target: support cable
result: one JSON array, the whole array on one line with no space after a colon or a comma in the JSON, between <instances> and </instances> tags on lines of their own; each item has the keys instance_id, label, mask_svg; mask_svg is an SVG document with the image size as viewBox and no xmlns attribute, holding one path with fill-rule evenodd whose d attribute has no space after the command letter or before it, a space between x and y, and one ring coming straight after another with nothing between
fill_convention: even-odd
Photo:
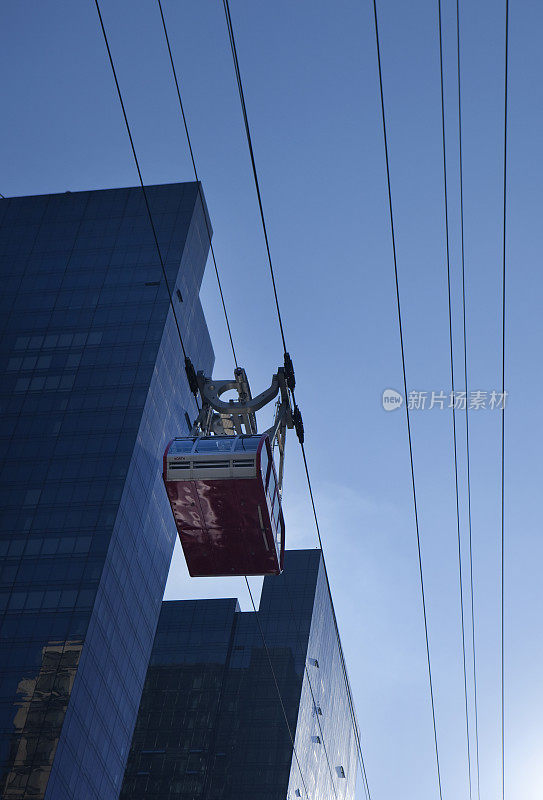
<instances>
[{"instance_id":1,"label":"support cable","mask_svg":"<svg viewBox=\"0 0 543 800\"><path fill-rule=\"evenodd\" d=\"M303 775L299 759L296 750L293 736L286 710L281 694L278 682L273 665L260 620L258 611L257 611L253 596L247 576L244 576L253 609L254 614L269 664L280 703L282 711L288 731L293 750L307 798L309 798L309 794L307 788Z\"/></svg>"},{"instance_id":2,"label":"support cable","mask_svg":"<svg viewBox=\"0 0 543 800\"><path fill-rule=\"evenodd\" d=\"M467 334L466 311L464 226L463 179L462 119L461 88L460 23L459 0L456 0L457 54L458 117L459 159L460 211L461 243L462 291L463 341L464 381L466 394L465 417L466 444L467 483L469 547L470 587L472 663L474 695L474 708L476 759L477 795L480 800L480 773L479 748L477 685L475 624L474 601L473 566L471 495L470 455L469 438L468 387L467 350Z\"/></svg>"},{"instance_id":3,"label":"support cable","mask_svg":"<svg viewBox=\"0 0 543 800\"><path fill-rule=\"evenodd\" d=\"M504 558L505 544L504 507L504 488L505 466L504 448L505 440L505 356L506 334L506 230L507 208L507 127L508 97L508 61L509 39L509 0L505 2L505 53L504 98L504 138L503 167L503 239L502 262L502 400L501 439L501 744L502 800L505 800L505 724L504 720L505 702L504 670L505 662L504 633L504 604L505 570Z\"/></svg>"},{"instance_id":4,"label":"support cable","mask_svg":"<svg viewBox=\"0 0 543 800\"><path fill-rule=\"evenodd\" d=\"M319 717L319 707L316 701L314 691L311 682L307 665L307 658L304 656L304 671L307 679L317 723L322 741L329 773L331 782L335 797L338 798L336 787L334 781L333 773L327 748L324 733ZM288 592L289 596L289 600L291 607L291 616L296 620L293 610L291 601L290 592ZM300 631L297 624L297 633Z\"/></svg>"},{"instance_id":5,"label":"support cable","mask_svg":"<svg viewBox=\"0 0 543 800\"><path fill-rule=\"evenodd\" d=\"M187 354L184 344L172 294L166 272L164 260L161 253L158 237L152 215L145 185L143 179L128 119L114 64L110 47L98 0L94 0L99 19L105 45L123 115L125 125L129 139L132 153L139 179L152 232L169 298L169 303L172 310L186 366L187 362L192 366ZM198 403L195 396L196 405L198 409Z\"/></svg>"},{"instance_id":6,"label":"support cable","mask_svg":"<svg viewBox=\"0 0 543 800\"><path fill-rule=\"evenodd\" d=\"M161 1L157 0L168 51L169 58L177 94L191 160L196 181L200 184L195 158L181 95L180 87ZM270 667L281 707L285 720L303 785L307 796L309 797L297 753L294 745L294 741L283 700L280 691L278 682L271 659L268 646L262 629L247 576L244 576L264 647ZM214 250L212 245L210 228L206 216L206 227L222 304L233 356L236 368L238 367L238 363L234 344ZM320 722L317 716L317 721L322 738L334 793L337 799L337 794L333 780L333 775ZM316 709L316 703L306 664L304 666L314 706Z\"/></svg>"},{"instance_id":7,"label":"support cable","mask_svg":"<svg viewBox=\"0 0 543 800\"><path fill-rule=\"evenodd\" d=\"M171 292L169 286L154 224L139 164L118 81L98 0L94 0L98 14L103 35L107 50L110 63L114 78L133 155L145 200L147 210L155 241L171 304L175 319L181 345L185 359L188 357L184 346ZM262 629L247 576L245 579L262 639L285 720L307 799L309 797L294 742L284 703L282 699L276 675Z\"/></svg>"},{"instance_id":8,"label":"support cable","mask_svg":"<svg viewBox=\"0 0 543 800\"><path fill-rule=\"evenodd\" d=\"M229 0L223 0L223 3L237 84L243 117L261 220L265 241L269 267L281 337L285 354L285 360L291 361L288 355L273 266L255 159L237 52L229 5ZM295 400L294 381L289 386L292 396L295 412L299 419L299 423L296 427L302 450L306 476L316 524L319 542L323 558L323 564L329 598L333 614L336 635L346 689L348 697L350 714L353 726L365 789L369 800L371 799L361 746L360 734L356 717L350 684L348 676L332 598L323 545L318 526L318 521L313 496L310 477L303 440L303 426Z\"/></svg>"},{"instance_id":9,"label":"support cable","mask_svg":"<svg viewBox=\"0 0 543 800\"><path fill-rule=\"evenodd\" d=\"M175 66L166 23L163 11L161 0L157 0L168 51L173 76L176 88L179 104L193 168L195 179L198 183L198 189L202 206L204 205L199 177L185 113L181 95L180 87ZM228 316L221 282L217 263L213 246L210 227L207 215L204 210L204 216L209 243L220 295L223 310L232 352L236 368L238 368L238 363Z\"/></svg>"},{"instance_id":10,"label":"support cable","mask_svg":"<svg viewBox=\"0 0 543 800\"><path fill-rule=\"evenodd\" d=\"M420 581L426 649L434 738L439 795L442 800L442 791L437 732L431 666L423 573L416 490L409 410L407 400L407 383L401 309L393 211L387 135L380 50L377 8L376 0L373 0L375 35L377 53L382 123L387 181L389 210L395 281L397 312L400 342L407 429L408 437L411 477L416 533Z\"/></svg>"},{"instance_id":11,"label":"support cable","mask_svg":"<svg viewBox=\"0 0 543 800\"><path fill-rule=\"evenodd\" d=\"M339 628L331 593L331 589L320 530L316 508L310 477L308 463L303 442L301 446L305 472L307 480L312 510L319 544L323 558L323 566L327 589L332 611L334 625L344 680L346 685L350 714L353 726L361 768L361 770L366 797L371 800L371 794L369 788L361 744L361 738L349 681L343 649L339 632Z\"/></svg>"},{"instance_id":12,"label":"support cable","mask_svg":"<svg viewBox=\"0 0 543 800\"><path fill-rule=\"evenodd\" d=\"M471 800L472 796L471 761L467 679L464 605L460 521L457 445L456 424L456 408L452 314L450 261L450 252L448 206L447 175L445 117L444 82L443 57L442 15L441 0L438 0L439 42L441 105L443 167L444 202L446 243L447 288L448 302L448 318L451 384L452 398L452 419L453 441L457 536L461 623L465 714L469 795Z\"/></svg>"},{"instance_id":13,"label":"support cable","mask_svg":"<svg viewBox=\"0 0 543 800\"><path fill-rule=\"evenodd\" d=\"M166 284L184 356L187 360L186 353L159 245L158 238L152 216L149 203L126 112L98 0L94 0L96 7L122 111L148 214L155 242ZM254 612L277 692L283 714L306 795L309 799L307 788L301 768L288 718L267 644L264 635L247 576L244 576ZM195 177L198 184L199 195L203 206L201 188L180 91L179 85L161 2L158 0L159 7L171 65ZM205 221L223 308L233 356L237 368L238 364L216 260L211 241L211 234L207 217L204 212ZM315 708L315 698L307 670L307 665L304 666ZM335 795L337 796L327 751L326 756ZM270 266L274 290L277 303L277 297L270 255ZM317 718L318 725L325 744L320 722ZM277 309L280 319L280 313L278 303ZM283 334L282 324L280 320L282 336Z\"/></svg>"},{"instance_id":14,"label":"support cable","mask_svg":"<svg viewBox=\"0 0 543 800\"><path fill-rule=\"evenodd\" d=\"M170 301L176 324L184 357L188 358L184 345L167 277L149 204L125 108L120 89L98 0L94 0L96 7L114 78L132 151L145 201L146 206L169 296ZM269 652L260 623L247 577L245 579L271 670L293 749L307 797L309 797L294 742L288 719ZM191 156L199 191L201 198L201 190L197 175L196 167L180 94L179 86L172 57L171 50L160 1L158 0L162 18L177 89ZM231 344L234 358L237 368L237 361L217 267L213 252L213 259ZM206 224L211 248L211 240L209 226L206 217Z\"/></svg>"},{"instance_id":15,"label":"support cable","mask_svg":"<svg viewBox=\"0 0 543 800\"><path fill-rule=\"evenodd\" d=\"M283 344L284 351L287 352L284 330L282 321L270 248L261 195L253 148L246 106L233 29L228 0L223 0L223 4L225 13L239 94L247 139L258 202L265 241L270 273L281 336Z\"/></svg>"},{"instance_id":16,"label":"support cable","mask_svg":"<svg viewBox=\"0 0 543 800\"><path fill-rule=\"evenodd\" d=\"M291 619L294 619L296 630L296 637L299 651L304 660L304 670L307 680L312 700L317 723L321 737L334 793L337 799L337 793L334 781L332 768L324 735L318 712L319 706L316 700L307 665L307 661L300 635L299 622L299 617L295 614L293 604L291 593L287 582L285 587L289 602ZM322 562L325 571L324 555L321 547ZM342 652L338 650L340 657L340 663L342 662L343 656ZM348 705L352 701L348 692L347 695ZM334 610L332 604L331 608L334 619ZM363 788L366 790L365 783Z\"/></svg>"}]
</instances>

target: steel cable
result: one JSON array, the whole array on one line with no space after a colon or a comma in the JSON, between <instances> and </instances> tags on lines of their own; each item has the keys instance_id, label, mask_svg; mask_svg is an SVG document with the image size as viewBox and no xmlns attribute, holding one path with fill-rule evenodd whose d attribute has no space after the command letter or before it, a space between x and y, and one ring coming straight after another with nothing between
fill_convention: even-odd
<instances>
[{"instance_id":1,"label":"steel cable","mask_svg":"<svg viewBox=\"0 0 543 800\"><path fill-rule=\"evenodd\" d=\"M466 657L464 603L460 522L456 421L456 403L454 361L452 310L450 262L449 222L448 215L447 168L446 149L445 114L442 26L442 19L441 0L438 0L439 44L441 107L443 170L446 253L448 312L449 344L452 400L452 418L456 513L460 603L462 646L464 693L469 795L471 800L472 794L470 741Z\"/></svg>"},{"instance_id":2,"label":"steel cable","mask_svg":"<svg viewBox=\"0 0 543 800\"><path fill-rule=\"evenodd\" d=\"M257 197L265 243L277 314L284 351L287 352L285 333L280 309L270 246L257 171L240 69L234 33L228 0L223 0L223 4L231 49L241 107ZM324 550L321 539L313 496L309 471L303 442L301 442L305 471L315 519L320 547L321 548L328 592L333 614L335 629L349 705L350 712L355 735L365 790L369 800L371 800L360 740L360 735L354 711L354 706L350 684L348 677L333 603L328 575ZM295 394L292 388L291 393L295 406Z\"/></svg>"},{"instance_id":3,"label":"steel cable","mask_svg":"<svg viewBox=\"0 0 543 800\"><path fill-rule=\"evenodd\" d=\"M509 0L505 2L505 59L504 82L504 139L503 162L503 237L502 260L502 397L501 440L501 728L502 800L505 798L505 686L504 678L505 656L504 636L505 628L504 620L505 572L505 521L504 517L505 507L504 501L505 455L505 364L506 342L506 231L507 209L507 123L508 101L508 62L509 40Z\"/></svg>"},{"instance_id":4,"label":"steel cable","mask_svg":"<svg viewBox=\"0 0 543 800\"><path fill-rule=\"evenodd\" d=\"M388 195L388 199L395 282L397 312L400 342L407 429L411 475L419 570L426 648L431 705L439 795L442 800L442 791L435 709L429 643L422 561L415 478L413 457L409 407L407 400L407 382L399 284L392 199L390 171L389 161L381 61L377 9L376 0L373 1L374 18L379 80L380 97Z\"/></svg>"},{"instance_id":5,"label":"steel cable","mask_svg":"<svg viewBox=\"0 0 543 800\"><path fill-rule=\"evenodd\" d=\"M198 183L198 188L202 204L204 206L200 182L186 117L182 100L180 88L170 43L170 41L162 6L161 0L157 0L167 46L173 76L175 84L180 108L188 145L195 179ZM224 297L217 263L213 246L211 239L211 232L207 215L204 211L204 216L209 243L209 247L211 252L223 310L232 352L236 368L238 368L238 363Z\"/></svg>"},{"instance_id":6,"label":"steel cable","mask_svg":"<svg viewBox=\"0 0 543 800\"><path fill-rule=\"evenodd\" d=\"M108 39L99 4L99 0L94 0L99 19L101 29L109 60L117 92L118 98L120 103L133 157L136 167L155 244L169 297L169 303L172 310L181 346L184 358L187 359L187 353L185 348L178 318L163 259L161 252L156 229L153 219L145 185L144 184L141 170L134 143L115 67ZM198 403L196 397L193 398L198 409Z\"/></svg>"},{"instance_id":7,"label":"steel cable","mask_svg":"<svg viewBox=\"0 0 543 800\"><path fill-rule=\"evenodd\" d=\"M283 700L281 694L279 686L269 651L254 600L253 596L247 576L244 576L253 609L254 614L269 664L287 728L300 775L307 798L309 798L307 788L295 746L294 739Z\"/></svg>"},{"instance_id":8,"label":"steel cable","mask_svg":"<svg viewBox=\"0 0 543 800\"><path fill-rule=\"evenodd\" d=\"M94 0L98 14L102 31L108 54L109 60L113 74L122 111L132 150L145 200L146 206L163 272L168 290L170 301L174 315L184 356L187 357L174 306L172 296L167 279L156 232L136 152L121 93L103 20L98 0ZM308 799L309 796L296 750L290 726L274 669L255 606L253 597L247 577L245 579L258 625L262 638L280 703L285 720L304 789ZM233 353L235 359L235 351L232 344Z\"/></svg>"},{"instance_id":9,"label":"steel cable","mask_svg":"<svg viewBox=\"0 0 543 800\"><path fill-rule=\"evenodd\" d=\"M476 756L477 795L480 800L480 774L477 687L475 622L474 601L473 566L471 496L470 454L469 437L468 388L466 307L465 274L464 212L463 189L463 163L462 130L461 77L460 22L459 0L456 0L457 54L458 117L459 163L460 213L461 247L462 299L464 379L466 397L465 414L467 482L467 499L469 547L470 587L472 662L474 696L474 712Z\"/></svg>"},{"instance_id":10,"label":"steel cable","mask_svg":"<svg viewBox=\"0 0 543 800\"><path fill-rule=\"evenodd\" d=\"M170 62L188 145L195 178L201 187L198 175L194 153L182 100L180 87L163 10L161 0L157 0L158 4ZM285 720L303 785L307 796L307 789L296 750L294 745L294 741L283 700L280 691L278 682L269 653L269 649L261 626L247 576L244 577L258 625L260 633L268 660L280 704ZM232 352L236 368L238 367L238 363L229 320L220 279L215 255L211 239L211 232L206 217L206 227L222 304ZM328 755L319 719L317 720L323 739L323 743L334 792L337 796ZM314 695L307 669L305 665L305 673L307 677L313 702L315 704Z\"/></svg>"}]
</instances>

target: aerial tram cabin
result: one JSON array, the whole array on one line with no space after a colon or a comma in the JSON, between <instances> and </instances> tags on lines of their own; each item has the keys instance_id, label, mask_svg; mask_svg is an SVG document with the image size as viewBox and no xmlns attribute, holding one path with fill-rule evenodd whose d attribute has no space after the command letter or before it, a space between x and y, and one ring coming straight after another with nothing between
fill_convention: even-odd
<instances>
[{"instance_id":1,"label":"aerial tram cabin","mask_svg":"<svg viewBox=\"0 0 543 800\"><path fill-rule=\"evenodd\" d=\"M214 381L199 373L196 377L202 401L202 409L189 436L172 439L164 452L163 477L190 576L220 576L281 574L285 544L285 528L281 503L281 490L286 429L293 426L290 404L285 376L282 368L274 375L271 387L256 398L252 398L244 369L236 369L234 381ZM257 434L255 412L279 395L273 427L263 433ZM220 394L236 388L240 400L220 401ZM274 448L279 455L279 468L276 472L273 455Z\"/></svg>"},{"instance_id":2,"label":"aerial tram cabin","mask_svg":"<svg viewBox=\"0 0 543 800\"><path fill-rule=\"evenodd\" d=\"M279 574L282 570L284 547L284 523L279 489L268 436L264 435L220 436L175 439L168 445L164 458L164 475L167 492L191 576Z\"/></svg>"}]
</instances>

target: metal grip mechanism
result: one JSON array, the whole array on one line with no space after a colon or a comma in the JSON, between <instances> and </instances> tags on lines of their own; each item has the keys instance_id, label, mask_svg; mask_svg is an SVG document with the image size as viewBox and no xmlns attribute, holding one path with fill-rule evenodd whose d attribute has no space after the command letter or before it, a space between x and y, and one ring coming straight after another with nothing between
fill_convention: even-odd
<instances>
[{"instance_id":1,"label":"metal grip mechanism","mask_svg":"<svg viewBox=\"0 0 543 800\"><path fill-rule=\"evenodd\" d=\"M292 391L294 390L296 381L295 380L295 375L293 363L289 353L285 351L284 356L284 367L285 377L287 384L288 388Z\"/></svg>"},{"instance_id":2,"label":"metal grip mechanism","mask_svg":"<svg viewBox=\"0 0 543 800\"><path fill-rule=\"evenodd\" d=\"M293 411L293 424L300 444L304 444L304 427L301 412L296 404Z\"/></svg>"},{"instance_id":3,"label":"metal grip mechanism","mask_svg":"<svg viewBox=\"0 0 543 800\"><path fill-rule=\"evenodd\" d=\"M235 368L233 379L217 380L206 377L202 371L195 372L189 359L190 368L186 363L187 376L191 390L194 384L201 398L202 408L192 427L190 436L219 436L252 435L257 433L256 413L276 399L275 417L272 426L265 431L273 447L277 447L279 451L278 482L281 487L283 474L286 429L295 427L296 421L291 403L290 392L294 384L294 372L290 358L285 353L285 367L279 367L272 379L271 385L253 399L245 370L241 368ZM237 392L237 399L220 399L228 391ZM299 436L299 421L297 431Z\"/></svg>"},{"instance_id":4,"label":"metal grip mechanism","mask_svg":"<svg viewBox=\"0 0 543 800\"><path fill-rule=\"evenodd\" d=\"M195 376L197 389L201 397L202 409L193 426L193 435L236 435L257 433L256 413L278 397L279 408L284 408L284 412L277 409L276 417L285 415L288 427L293 427L289 396L284 369L279 366L277 373L273 375L271 385L257 396L253 398L244 368L235 369L233 379L217 380L206 377L201 370ZM238 395L237 399L222 400L221 396L229 391L236 391ZM275 422L270 430L275 427Z\"/></svg>"},{"instance_id":5,"label":"metal grip mechanism","mask_svg":"<svg viewBox=\"0 0 543 800\"><path fill-rule=\"evenodd\" d=\"M187 378L189 385L190 391L196 396L199 390L197 378L195 369L190 358L187 355L185 358L185 370Z\"/></svg>"}]
</instances>

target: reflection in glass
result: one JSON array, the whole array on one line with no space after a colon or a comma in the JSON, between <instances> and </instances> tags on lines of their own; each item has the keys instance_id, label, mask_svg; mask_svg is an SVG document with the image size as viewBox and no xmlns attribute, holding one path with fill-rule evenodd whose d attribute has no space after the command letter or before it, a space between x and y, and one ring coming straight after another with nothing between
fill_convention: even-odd
<instances>
[{"instance_id":1,"label":"reflection in glass","mask_svg":"<svg viewBox=\"0 0 543 800\"><path fill-rule=\"evenodd\" d=\"M14 730L10 742L9 769L0 782L3 798L29 798L43 799L76 674L83 642L74 640L64 642L53 642L43 647L41 666L36 676L22 678L17 687L13 724Z\"/></svg>"}]
</instances>

